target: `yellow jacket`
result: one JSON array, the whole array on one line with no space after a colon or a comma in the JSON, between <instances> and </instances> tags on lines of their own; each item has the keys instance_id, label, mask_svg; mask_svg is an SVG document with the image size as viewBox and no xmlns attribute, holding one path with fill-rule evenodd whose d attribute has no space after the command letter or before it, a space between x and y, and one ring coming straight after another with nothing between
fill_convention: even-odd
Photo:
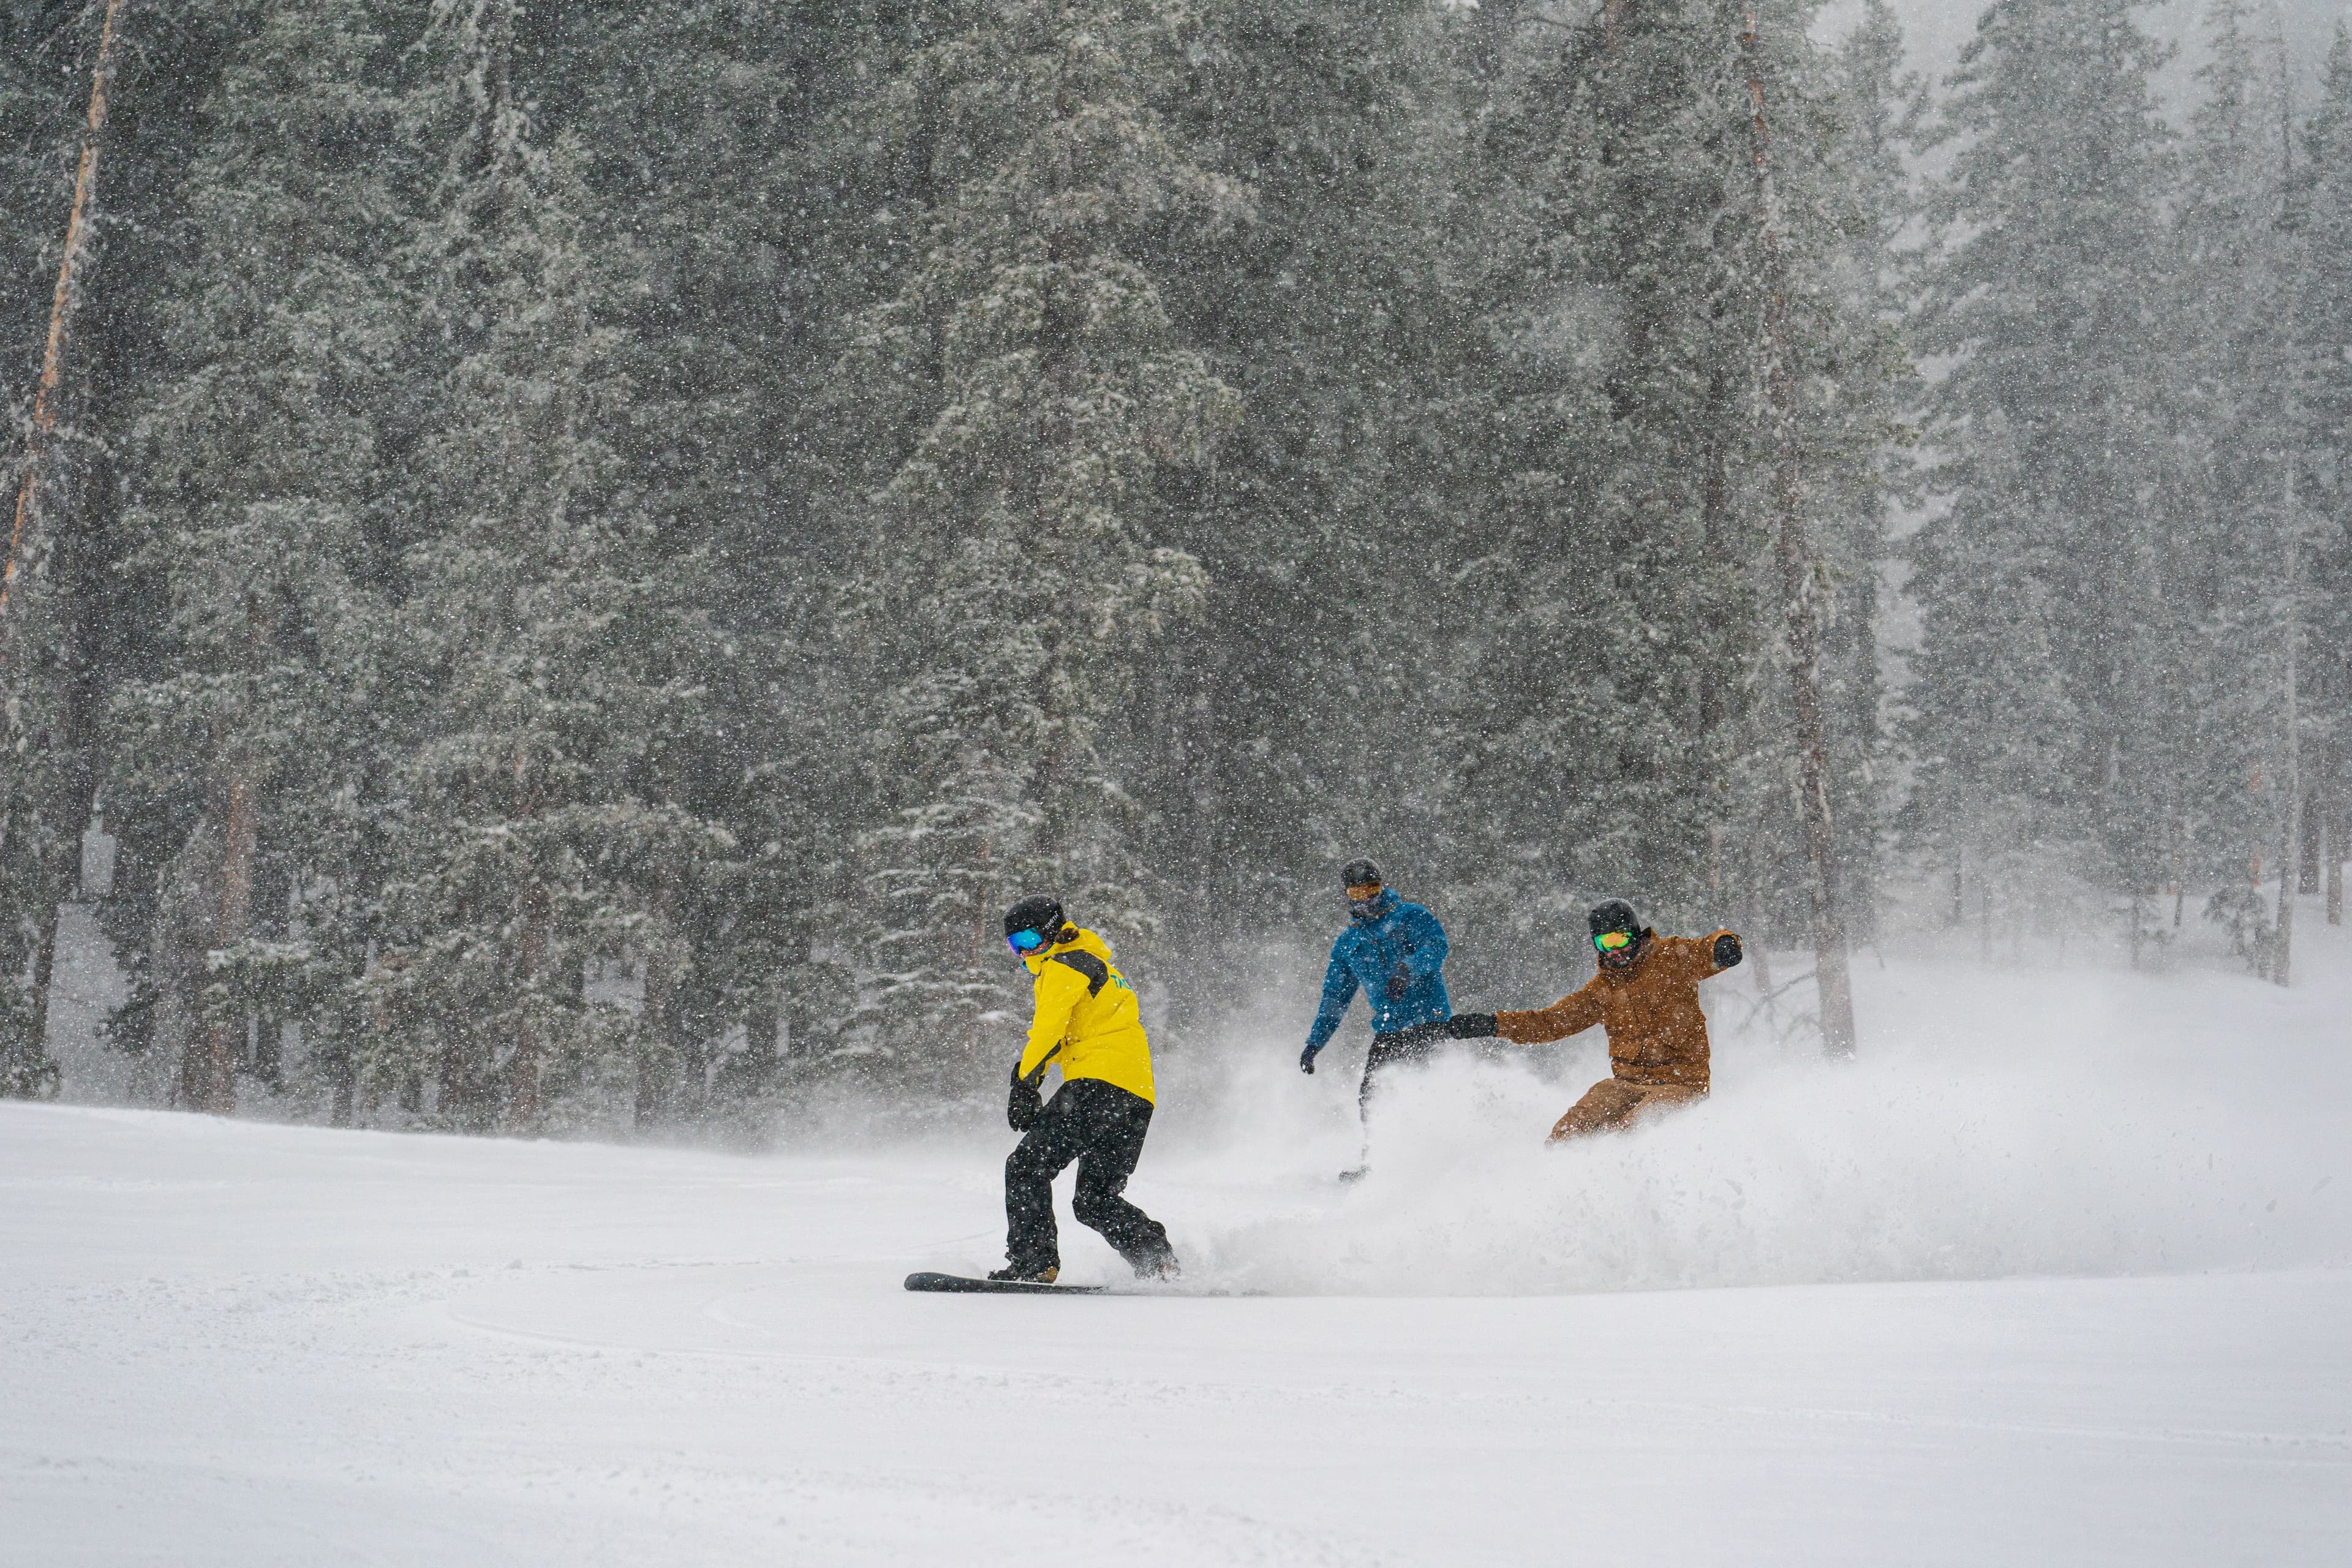
<instances>
[{"instance_id":1,"label":"yellow jacket","mask_svg":"<svg viewBox=\"0 0 2352 1568\"><path fill-rule=\"evenodd\" d=\"M1018 1069L1024 1079L1040 1073L1049 1062L1060 1067L1066 1079L1099 1079L1152 1103L1155 1097L1150 1047L1140 1018L1139 999L1112 963L1110 948L1093 931L1080 929L1074 938L1023 957L1033 976L1034 1016Z\"/></svg>"}]
</instances>

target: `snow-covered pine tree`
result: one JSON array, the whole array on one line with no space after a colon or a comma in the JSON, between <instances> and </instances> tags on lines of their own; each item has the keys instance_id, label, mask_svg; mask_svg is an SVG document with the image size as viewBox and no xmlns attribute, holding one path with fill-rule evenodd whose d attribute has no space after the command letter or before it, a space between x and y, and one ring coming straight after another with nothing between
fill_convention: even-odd
<instances>
[{"instance_id":1,"label":"snow-covered pine tree","mask_svg":"<svg viewBox=\"0 0 2352 1568\"><path fill-rule=\"evenodd\" d=\"M1479 574L1493 595L1469 696L1462 799L1492 801L1484 858L1496 910L1564 917L1607 890L1639 889L1666 920L1738 915L1758 932L1808 927L1786 678L1772 671L1783 641L1781 577L1770 564L1777 421L1768 407L1766 317L1748 82L1740 55L1746 7L1691 0L1617 8L1548 46L1489 139L1515 203L1517 276L1491 282L1511 361L1492 441L1507 446L1497 547ZM1898 176L1880 98L1895 91L1885 37L1869 63L1843 62L1808 41L1813 6L1769 5L1759 16L1760 59L1772 89L1771 153L1786 276L1800 506L1835 518L1810 551L1842 602L1872 572L1898 355L1882 317L1892 283L1874 254L1887 235L1869 207ZM1866 631L1835 620L1832 797L1864 796L1876 689ZM1868 863L1873 813L1832 843L1837 863ZM1843 101L1859 78L1871 100Z\"/></svg>"},{"instance_id":2,"label":"snow-covered pine tree","mask_svg":"<svg viewBox=\"0 0 2352 1568\"><path fill-rule=\"evenodd\" d=\"M1903 361L1888 330L1887 250L1903 214L1869 205L1895 195L1902 177L1881 118L1895 110L1896 90L1886 17L1842 60L1823 61L1807 41L1811 7L1780 8L1743 4L1740 58L1749 99L1754 211L1744 268L1759 313L1759 422L1771 469L1770 510L1784 634L1776 650L1786 668L1787 740L1794 777L1823 1044L1832 1056L1852 1056L1857 1047L1848 966L1851 900L1843 874L1853 857L1839 842L1871 841L1874 811L1841 835L1832 810L1835 795L1863 795L1875 711L1866 717L1860 759L1843 767L1825 692L1824 624L1836 625L1837 579L1875 572L1881 497L1877 476L1895 428L1892 390ZM1817 545L1825 479L1848 511ZM1837 121L1841 108L1858 123L1850 131ZM1863 681L1874 692L1874 669Z\"/></svg>"},{"instance_id":3,"label":"snow-covered pine tree","mask_svg":"<svg viewBox=\"0 0 2352 1568\"><path fill-rule=\"evenodd\" d=\"M929 182L900 144L875 137L866 113L908 53L919 0L780 6L697 0L635 10L574 9L561 14L554 70L541 77L546 110L604 153L585 172L597 208L625 212L646 286L621 305L619 354L630 378L629 419L614 442L667 531L705 542L714 562L708 611L727 654L711 669L709 750L688 764L697 812L723 822L744 847L740 862L682 892L677 915L694 960L676 1007L704 1021L690 1030L741 1042L713 1080L729 1113L756 1114L792 1059L823 1052L852 1015L843 945L851 889L846 842L866 821L871 795L857 767L871 698L852 647L835 638L839 586L873 564L869 543L844 515L845 500L887 479L864 465L893 448L864 444L858 386L835 375L849 335L868 310L892 296L914 254L887 214L906 210Z\"/></svg>"},{"instance_id":4,"label":"snow-covered pine tree","mask_svg":"<svg viewBox=\"0 0 2352 1568\"><path fill-rule=\"evenodd\" d=\"M383 483L374 429L386 409L409 314L388 261L401 237L395 100L385 85L389 49L358 0L278 0L262 7L206 107L210 135L186 177L183 201L195 241L182 288L163 312L166 375L158 379L129 434L139 480L126 523L137 547L130 566L168 595L171 611L162 671L115 694L111 816L134 847L125 881L153 924L129 945L140 955L144 1044L177 1064L180 1101L213 1111L231 1109L240 1069L274 1076L278 1021L306 1012L331 971L289 923L294 898L324 872L315 860L334 795L362 784L381 758L371 737L390 717L375 679L384 605L370 588L369 513Z\"/></svg>"},{"instance_id":5,"label":"snow-covered pine tree","mask_svg":"<svg viewBox=\"0 0 2352 1568\"><path fill-rule=\"evenodd\" d=\"M8 542L0 572L0 868L18 873L25 910L0 943L0 960L15 957L19 942L30 948L22 994L13 964L0 982L0 1093L46 1093L58 1083L46 1042L62 909L78 874L81 839L90 819L97 765L100 690L95 656L103 567L94 519L97 395L91 304L106 205L100 172L115 173L113 104L126 52L122 0L98 8L87 70L62 73L87 80L88 103L42 331L40 362L5 496L9 513ZM33 146L47 142L35 123Z\"/></svg>"},{"instance_id":6,"label":"snow-covered pine tree","mask_svg":"<svg viewBox=\"0 0 2352 1568\"><path fill-rule=\"evenodd\" d=\"M27 445L58 302L57 285L91 84L86 62L76 59L82 8L75 4L15 6L0 18L0 342L7 345L0 363L9 416L0 441L0 505L26 504ZM25 599L10 585L10 604L0 616L0 1096L30 1096L52 1091L58 1079L47 1047L47 984L41 972L71 848L61 816L71 790L61 749L49 742L63 717L62 660L38 657L72 621L51 595ZM12 514L9 569L25 542Z\"/></svg>"},{"instance_id":7,"label":"snow-covered pine tree","mask_svg":"<svg viewBox=\"0 0 2352 1568\"><path fill-rule=\"evenodd\" d=\"M2342 923L2346 835L2352 830L2352 801L2347 801L2346 768L2352 756L2352 31L2339 22L2327 57L2318 102L2304 129L2304 162L2294 188L2298 270L2295 293L2302 396L2299 437L2312 460L2315 482L2307 500L2309 612L2305 670L2315 745L2313 795L2324 843L2326 910L2330 923Z\"/></svg>"},{"instance_id":8,"label":"snow-covered pine tree","mask_svg":"<svg viewBox=\"0 0 2352 1568\"><path fill-rule=\"evenodd\" d=\"M5 335L27 355L9 395L33 424L36 382L57 342L56 441L38 468L49 510L32 517L55 544L49 589L24 605L45 624L30 642L38 656L5 699L16 739L39 743L0 751L0 775L27 761L28 770L0 780L6 800L36 803L0 831L0 858L47 845L37 867L16 860L0 877L10 927L1 944L24 936L35 980L28 1037L38 1038L42 973L77 867L77 843L106 766L109 694L133 669L152 669L162 599L123 559L131 542L121 515L136 485L119 460L152 390L150 349L167 335L159 311L186 282L182 176L202 142L201 110L252 17L244 6L224 3L176 7L165 26L138 5L43 5L12 14L33 31L8 66L47 77L62 100L44 118L35 92L9 100L28 113L7 129L16 185L7 207L37 253L24 298L26 331ZM117 39L98 158L85 159L109 17ZM119 939L138 921L138 858L126 852L131 896L101 902L100 915ZM68 249L77 191L83 197L83 249ZM72 280L62 320L57 285L62 274ZM12 500L26 468L10 463ZM143 933L128 955L136 965Z\"/></svg>"},{"instance_id":9,"label":"snow-covered pine tree","mask_svg":"<svg viewBox=\"0 0 2352 1568\"><path fill-rule=\"evenodd\" d=\"M1831 194L1825 207L1822 301L1811 331L1823 348L1811 412L1821 458L1810 493L1815 547L1824 566L1822 675L1830 718L1832 806L1848 929L1858 942L1875 932L1887 806L1888 728L1880 715L1885 691L1878 638L1881 576L1891 550L1886 529L1891 510L1918 500L1911 420L1922 393L1901 330L1916 282L1916 203L1907 162L1927 94L1924 82L1906 68L1902 29L1885 0L1869 0L1855 27L1825 65L1827 114L1838 130L1820 173Z\"/></svg>"},{"instance_id":10,"label":"snow-covered pine tree","mask_svg":"<svg viewBox=\"0 0 2352 1568\"><path fill-rule=\"evenodd\" d=\"M1485 336L1469 288L1486 253L1486 208L1466 191L1463 106L1444 16L1424 0L1283 0L1211 8L1168 112L1198 156L1250 193L1249 215L1229 225L1186 224L1171 238L1165 295L1180 332L1242 398L1250 415L1177 497L1172 537L1208 574L1203 615L1178 628L1150 660L1136 723L1114 737L1135 762L1153 873L1162 880L1170 950L1202 983L1182 987L1183 1016L1195 1018L1229 999L1225 978L1251 969L1286 915L1324 939L1339 908L1338 868L1355 854L1375 852L1406 889L1431 889L1448 872L1444 729L1433 722L1461 667L1466 627L1453 579L1482 523L1470 477L1481 454Z\"/></svg>"},{"instance_id":11,"label":"snow-covered pine tree","mask_svg":"<svg viewBox=\"0 0 2352 1568\"><path fill-rule=\"evenodd\" d=\"M1156 104L1181 61L1183 12L1150 0L1012 0L986 6L936 6L889 99L887 130L931 168L935 194L918 221L921 256L898 296L875 313L845 371L874 389L874 409L914 437L864 518L873 553L863 622L894 691L877 714L877 818L868 837L876 964L868 1048L885 1070L927 1084L977 1089L997 1076L985 1032L1018 998L997 920L1022 891L1055 891L1076 919L1126 938L1150 930L1127 785L1106 763L1105 727L1119 725L1141 652L1171 620L1197 609L1202 588L1197 562L1161 542L1166 470L1203 463L1235 415L1235 399L1171 329L1153 266L1170 225L1239 210L1239 197L1172 136Z\"/></svg>"},{"instance_id":12,"label":"snow-covered pine tree","mask_svg":"<svg viewBox=\"0 0 2352 1568\"><path fill-rule=\"evenodd\" d=\"M1930 407L1936 488L1951 509L1916 537L1926 643L1910 699L1921 743L1952 767L2002 765L1975 788L1966 775L1924 780L1912 826L1924 844L1995 843L2018 807L2005 779L2025 777L2046 792L2026 865L2009 868L2001 899L2034 899L2049 919L2069 903L2151 886L2164 862L2166 769L2157 747L2169 715L2154 610L2163 601L2156 563L2164 529L2151 505L2164 475L2162 206L2172 187L2171 138L2156 110L2148 78L2166 55L2137 26L2137 0L1999 0L1988 8L1953 77L1941 134L1954 151L1931 207L1937 235L1916 329L1919 351L1951 357ZM1971 672L1937 640L1984 626L1996 602L2011 616L2049 617L2031 629L2011 621L2019 654ZM2040 533L2031 554L1999 553L1983 542L2030 519ZM2053 669L2073 722L2056 728L2020 722L2021 713L2056 711L2046 685Z\"/></svg>"},{"instance_id":13,"label":"snow-covered pine tree","mask_svg":"<svg viewBox=\"0 0 2352 1568\"><path fill-rule=\"evenodd\" d=\"M652 991L672 984L685 958L669 910L678 889L732 841L681 805L674 760L703 722L703 668L709 656L701 556L662 536L608 445L622 395L610 315L630 287L618 249L590 226L579 143L533 137L511 0L438 0L424 42L420 120L448 156L433 214L415 248L430 323L440 332L448 367L423 459L445 523L407 559L410 595L397 617L404 660L427 684L429 706L402 782L396 858L362 1011L372 1089L429 1075L440 1120L467 1128L541 1126L573 1087L593 1082L646 1106L667 1064L657 1023L586 989L592 962L642 961Z\"/></svg>"},{"instance_id":14,"label":"snow-covered pine tree","mask_svg":"<svg viewBox=\"0 0 2352 1568\"><path fill-rule=\"evenodd\" d=\"M2224 888L2213 912L2236 921L2248 868L2259 862L2274 868L2294 854L2278 837L2287 809L2283 703L2286 677L2282 568L2290 521L2284 503L2295 442L2288 431L2295 371L2295 315L2277 308L2294 266L2286 215L2291 129L2282 55L2245 0L2214 0L2206 16L2208 58L2198 72L2200 98L2189 127L2175 227L2181 292L2174 366L2182 477L2170 489L2181 510L2164 564L2183 602L2168 607L2179 641L2193 660L2186 686L2199 710L2186 833L2201 848L2189 868Z\"/></svg>"},{"instance_id":15,"label":"snow-covered pine tree","mask_svg":"<svg viewBox=\"0 0 2352 1568\"><path fill-rule=\"evenodd\" d=\"M1739 489L1756 441L1747 405L1758 317L1738 296L1734 231L1750 208L1746 93L1734 70L1737 37L1721 7L1702 0L1663 0L1559 34L1549 29L1517 93L1495 113L1486 152L1500 166L1517 234L1494 327L1509 347L1492 439L1505 446L1490 551L1471 575L1483 591L1484 628L1462 715L1457 796L1486 832L1472 858L1485 870L1478 902L1495 918L1573 929L1572 918L1596 895L1633 889L1664 923L1698 913L1709 886L1761 624L1749 569L1763 539Z\"/></svg>"},{"instance_id":16,"label":"snow-covered pine tree","mask_svg":"<svg viewBox=\"0 0 2352 1568\"><path fill-rule=\"evenodd\" d=\"M1994 407L1972 421L1967 433L1969 483L1955 488L1949 508L1909 541L1909 594L1921 607L1921 642L1912 659L1913 693L1902 735L1916 775L1903 825L1912 840L1962 875L1963 913L1990 933L1997 909L2021 919L2023 901L2054 877L2088 877L2077 861L2092 840L2084 800L2073 784L2066 741L2083 727L2057 657L2065 563L2054 559L2064 533L2053 502L2031 499L2003 412Z\"/></svg>"}]
</instances>

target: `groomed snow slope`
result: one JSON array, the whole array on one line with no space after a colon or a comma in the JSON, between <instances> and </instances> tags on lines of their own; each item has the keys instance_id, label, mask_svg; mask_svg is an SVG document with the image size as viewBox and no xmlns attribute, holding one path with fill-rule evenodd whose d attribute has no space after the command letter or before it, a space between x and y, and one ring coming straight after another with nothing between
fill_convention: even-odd
<instances>
[{"instance_id":1,"label":"groomed snow slope","mask_svg":"<svg viewBox=\"0 0 2352 1568\"><path fill-rule=\"evenodd\" d=\"M1221 1062L1174 1063L1135 1195L1171 1225L1200 1294L1041 1300L908 1296L910 1268L985 1268L998 1252L1000 1133L859 1144L786 1157L350 1133L95 1109L0 1107L0 1563L29 1565L952 1563L2345 1563L2352 1550L2352 952L2326 930L2304 941L2305 983L2290 994L2219 973L2157 979L1864 963L1865 1061L1833 1072L1725 1027L1713 1102L1634 1136L1560 1151L1538 1146L1549 1120L1599 1069L1598 1051L1445 1064L1384 1106L1371 1180L1342 1188L1329 1174L1351 1154L1345 1072L1297 1076L1286 1036ZM1071 1275L1109 1279L1108 1253L1065 1223Z\"/></svg>"}]
</instances>

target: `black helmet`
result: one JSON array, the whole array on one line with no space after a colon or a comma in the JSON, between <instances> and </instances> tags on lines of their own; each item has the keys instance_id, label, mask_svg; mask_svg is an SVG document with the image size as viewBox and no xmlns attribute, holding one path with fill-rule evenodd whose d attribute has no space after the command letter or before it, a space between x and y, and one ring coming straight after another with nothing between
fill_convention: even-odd
<instances>
[{"instance_id":1,"label":"black helmet","mask_svg":"<svg viewBox=\"0 0 2352 1568\"><path fill-rule=\"evenodd\" d=\"M1633 904L1622 899L1610 899L1593 907L1588 916L1591 937L1597 939L1608 931L1622 931L1638 939L1645 929Z\"/></svg>"},{"instance_id":2,"label":"black helmet","mask_svg":"<svg viewBox=\"0 0 2352 1568\"><path fill-rule=\"evenodd\" d=\"M1357 858L1348 863L1342 869L1342 888L1384 885L1380 868L1368 858Z\"/></svg>"},{"instance_id":3,"label":"black helmet","mask_svg":"<svg viewBox=\"0 0 2352 1568\"><path fill-rule=\"evenodd\" d=\"M1057 941L1066 922L1063 908L1055 899L1044 895L1032 895L1022 899L1011 907L1004 917L1004 933L1008 941L1023 931L1035 931L1048 944Z\"/></svg>"}]
</instances>

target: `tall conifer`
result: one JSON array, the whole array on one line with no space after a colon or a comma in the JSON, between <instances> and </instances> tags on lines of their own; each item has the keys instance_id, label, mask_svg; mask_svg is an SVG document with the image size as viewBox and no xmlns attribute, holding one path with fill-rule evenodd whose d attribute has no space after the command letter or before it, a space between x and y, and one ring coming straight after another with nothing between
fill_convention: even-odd
<instances>
[{"instance_id":1,"label":"tall conifer","mask_svg":"<svg viewBox=\"0 0 2352 1568\"><path fill-rule=\"evenodd\" d=\"M892 94L890 132L913 142L934 170L935 196L919 221L921 257L898 297L874 313L846 372L873 380L880 406L904 411L914 439L865 517L874 550L866 625L882 643L891 691L878 710L881 816L869 831L875 931L874 1047L920 1078L980 1082L982 1023L1015 1000L997 919L1021 891L1055 890L1087 922L1133 938L1153 920L1133 853L1132 800L1105 742L1151 640L1202 597L1198 563L1163 542L1162 474L1204 462L1236 410L1233 395L1175 335L1153 265L1157 236L1178 216L1236 210L1237 193L1201 167L1172 135L1156 103L1181 58L1180 16L1145 0L1018 0L1000 6L943 7Z\"/></svg>"},{"instance_id":2,"label":"tall conifer","mask_svg":"<svg viewBox=\"0 0 2352 1568\"><path fill-rule=\"evenodd\" d=\"M677 888L730 841L679 805L675 752L704 721L702 671L709 654L698 554L672 548L646 512L608 443L626 386L614 372L613 305L628 285L589 230L578 143L534 137L510 0L444 0L426 37L426 120L446 150L446 168L418 250L428 309L450 356L425 462L448 516L443 531L410 553L411 595L399 616L404 657L432 692L398 805L397 868L370 989L370 1075L379 1087L429 1073L439 1114L458 1126L533 1128L564 1109L566 1090L600 1086L646 1104L664 1071L667 1043L646 1018L587 991L592 963L639 962L656 998L686 961L673 917Z\"/></svg>"},{"instance_id":3,"label":"tall conifer","mask_svg":"<svg viewBox=\"0 0 2352 1568\"><path fill-rule=\"evenodd\" d=\"M2161 541L2148 505L2163 471L2161 212L2171 181L2170 138L2157 113L2148 79L2165 55L2137 26L2136 0L1999 0L1988 8L1952 79L1944 132L1956 150L1931 211L1940 237L1916 325L1921 349L1953 360L1934 397L1935 483L1951 507L1916 537L1927 644L1913 692L1916 733L1954 768L2001 760L1980 780L1954 773L1920 801L1917 830L1956 856L1963 844L2002 842L2000 825L2023 809L2009 782L2027 777L2050 796L2034 808L2052 830L2029 864L2009 866L2002 897L2054 900L2153 885L2164 851L2161 671L2144 636L2158 590L2152 563ZM1983 643L1993 610L2050 616L2021 647L2049 649L2049 666L2021 656L1966 679L1937 644ZM2021 558L1990 547L1994 515L2035 521L2043 546ZM2055 728L2019 721L2050 700L2042 689L2053 667L2074 723ZM2021 568L2038 580L2009 586Z\"/></svg>"}]
</instances>

